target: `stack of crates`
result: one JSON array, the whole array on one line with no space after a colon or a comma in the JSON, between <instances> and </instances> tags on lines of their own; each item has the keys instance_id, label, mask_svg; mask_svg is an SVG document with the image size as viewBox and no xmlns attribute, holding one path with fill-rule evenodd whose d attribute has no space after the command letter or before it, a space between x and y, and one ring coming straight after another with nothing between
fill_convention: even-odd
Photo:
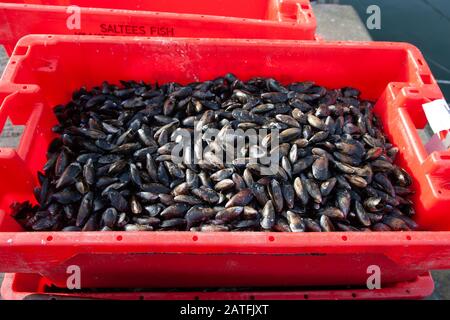
<instances>
[{"instance_id":1,"label":"stack of crates","mask_svg":"<svg viewBox=\"0 0 450 320\"><path fill-rule=\"evenodd\" d=\"M18 148L0 148L0 272L7 272L1 294L9 299L65 297L132 299L346 299L419 298L431 294L434 286L428 270L450 268L450 191L447 177L450 173L450 151L437 151L428 155L416 131L427 124L422 104L444 98L419 49L408 44L385 42L340 42L317 41L315 33L316 23L309 0L249 0L244 7L239 0L158 0L110 1L58 0L26 1L12 0L0 4L0 38L10 58L0 83L0 130L8 118L16 125L24 125L25 129ZM273 77L283 82L312 80L331 88L350 86L360 88L363 99L376 101L375 112L381 119L389 139L400 148L398 161L413 177L416 220L425 231L397 232L344 232L295 234L263 232L211 233L185 232L24 232L10 215L9 205L14 201L33 199L33 188L37 183L36 173L46 161L46 147L54 136L50 129L56 120L52 112L54 106L69 100L73 91L81 86L94 86L105 80L113 83L123 79L140 79L150 82L175 81L181 83L211 79L229 72L245 80L257 76ZM82 270L81 285L87 292L64 292L70 266L78 266ZM382 290L370 290L366 288L369 266L378 266L382 273ZM169 288L255 288L247 291L236 290L213 292L163 291ZM123 292L103 293L88 293L91 288L123 288ZM133 288L159 288L157 292L133 292ZM325 286L343 289L321 290ZM318 288L304 290L305 286Z\"/></svg>"}]
</instances>

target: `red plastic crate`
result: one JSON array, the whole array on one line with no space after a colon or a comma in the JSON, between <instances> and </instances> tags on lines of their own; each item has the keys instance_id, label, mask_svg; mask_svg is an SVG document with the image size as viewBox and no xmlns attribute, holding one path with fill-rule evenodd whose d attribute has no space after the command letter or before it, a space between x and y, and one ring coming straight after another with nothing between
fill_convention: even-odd
<instances>
[{"instance_id":1,"label":"red plastic crate","mask_svg":"<svg viewBox=\"0 0 450 320\"><path fill-rule=\"evenodd\" d=\"M284 291L273 289L262 290L258 289L253 289L234 291L219 291L213 292L195 291L171 292L136 290L136 292L125 291L101 292L88 292L52 291L47 281L38 275L30 274L6 274L0 290L0 296L7 300L32 300L36 299L43 300L88 299L129 300L376 300L399 299L420 299L430 296L434 289L434 283L430 274L426 273L411 281L398 283L375 290L371 290L360 288L336 288L330 289L318 288L314 290L297 288Z\"/></svg>"},{"instance_id":2,"label":"red plastic crate","mask_svg":"<svg viewBox=\"0 0 450 320\"><path fill-rule=\"evenodd\" d=\"M157 36L174 37L240 38L261 39L296 39L313 40L315 36L316 22L309 0L246 0L245 4L240 0L200 0L100 1L74 0L69 1L51 0L44 1L10 0L0 4L0 43L4 45L8 54L10 54L18 40L23 36L30 34L77 34L112 35L153 37ZM80 29L72 23L73 11L67 10L69 5L80 5Z\"/></svg>"},{"instance_id":3,"label":"red plastic crate","mask_svg":"<svg viewBox=\"0 0 450 320\"><path fill-rule=\"evenodd\" d=\"M65 287L67 266L78 265L82 270L82 287L192 287L342 285L359 285L367 283L367 266L378 265L382 272L382 284L414 279L428 270L450 268L450 196L448 180L450 155L448 151L427 154L415 130L424 126L426 121L421 105L442 95L423 57L414 46L400 43L282 41L278 40L184 39L147 39L127 37L69 36L40 35L22 38L15 50L5 71L0 86L0 130L8 117L15 124L27 125L18 149L2 148L0 154L0 271L39 273L60 287ZM162 82L173 81L183 83L210 79L231 72L244 79L254 76L270 76L285 82L315 79L317 83L332 88L352 86L361 89L363 98L377 100L375 111L381 118L388 136L401 150L398 162L412 173L417 215L416 219L425 231L409 232L306 233L298 234L263 232L209 233L185 232L35 232L22 232L20 226L9 216L9 205L14 201L33 199L32 190L37 181L36 173L45 163L46 146L53 137L50 128L56 121L51 110L54 105L69 101L73 90L83 85L94 86L105 80L116 83L120 78Z\"/></svg>"}]
</instances>

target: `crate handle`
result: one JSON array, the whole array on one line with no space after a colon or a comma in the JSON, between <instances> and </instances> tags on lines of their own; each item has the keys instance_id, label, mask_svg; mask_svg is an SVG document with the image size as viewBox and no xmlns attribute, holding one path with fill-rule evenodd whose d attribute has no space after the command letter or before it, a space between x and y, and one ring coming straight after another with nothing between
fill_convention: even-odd
<instances>
[{"instance_id":1,"label":"crate handle","mask_svg":"<svg viewBox=\"0 0 450 320\"><path fill-rule=\"evenodd\" d=\"M435 197L441 199L441 201L450 201L450 184L447 177L450 175L450 150L435 151L428 153L417 131L418 128L422 128L427 122L422 106L423 104L437 99L442 98L442 94L435 90L431 90L430 85L414 86L405 86L395 94L395 105L400 106L396 111L399 122L398 124L403 130L403 137L407 141L406 145L410 146L406 150L402 150L414 169L421 171L421 176L427 176L427 182Z\"/></svg>"},{"instance_id":2,"label":"crate handle","mask_svg":"<svg viewBox=\"0 0 450 320\"><path fill-rule=\"evenodd\" d=\"M4 82L0 87L0 131L2 133L6 122L8 118L15 124L23 125L24 127L18 146L14 148L0 148L0 158L5 156L9 157L12 150L23 160L27 158L29 150L35 135L38 122L43 112L43 104L37 104L31 105L27 102L31 97L35 97L38 93L39 87L36 85L13 84ZM22 110L18 109L17 102L18 98L23 99L18 105L25 105ZM9 152L4 151L9 150Z\"/></svg>"}]
</instances>

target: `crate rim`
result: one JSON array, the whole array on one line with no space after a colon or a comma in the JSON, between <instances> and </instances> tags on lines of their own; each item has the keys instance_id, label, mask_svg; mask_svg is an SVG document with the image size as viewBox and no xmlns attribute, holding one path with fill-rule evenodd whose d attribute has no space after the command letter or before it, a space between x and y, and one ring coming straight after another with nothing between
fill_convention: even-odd
<instances>
[{"instance_id":1,"label":"crate rim","mask_svg":"<svg viewBox=\"0 0 450 320\"><path fill-rule=\"evenodd\" d=\"M363 47L364 49L403 50L413 57L415 70L417 74L422 73L430 74L430 83L404 83L404 86L411 87L432 87L433 91L438 95L443 96L442 92L435 79L430 69L418 47L408 42L376 41L347 41L337 40L331 41L319 40L265 39L218 38L186 37L175 37L171 38L163 37L117 36L97 35L72 35L50 34L31 34L23 37L18 41L11 55L0 79L0 90L6 84L15 84L12 80L15 68L14 64L18 63L28 55L28 51L24 54L18 54L18 48L40 45L48 46L60 42L106 43L129 42L145 45L161 45L174 43L179 44L192 45L205 43L210 44L218 43L222 46L247 46L253 44L263 47L284 46L290 46L294 45L298 47L305 46L319 49Z\"/></svg>"},{"instance_id":2,"label":"crate rim","mask_svg":"<svg viewBox=\"0 0 450 320\"><path fill-rule=\"evenodd\" d=\"M94 246L101 248L105 245L114 245L118 248L102 248L106 251L122 252L121 248L130 250L123 245L128 246L132 245L138 248L148 248L142 252L148 253L159 248L165 252L175 252L187 246L188 250L182 252L203 253L202 249L207 246L211 246L206 254L213 252L242 252L255 253L260 250L270 252L274 249L286 248L287 254L303 254L299 249L308 250L313 249L322 252L328 252L337 247L341 248L362 246L373 248L391 246L413 246L417 245L444 246L450 244L450 231L368 232L320 232L290 233L268 232L202 232L180 231L152 231L144 232L140 231L74 232L49 231L44 232L0 232L0 242L10 247L31 246L35 245L56 247L61 246L89 246L89 250ZM156 246L149 250L148 245L157 241ZM246 243L245 247L240 244Z\"/></svg>"},{"instance_id":3,"label":"crate rim","mask_svg":"<svg viewBox=\"0 0 450 320\"><path fill-rule=\"evenodd\" d=\"M155 16L160 17L164 16L168 18L176 18L182 20L195 21L206 18L217 21L221 21L225 18L231 22L236 22L240 21L242 22L258 24L262 23L270 25L288 25L295 28L301 28L303 24L296 22L290 22L278 20L255 18L247 18L230 16L226 16L192 13L181 13L183 14L167 11L148 11L128 9L107 8L89 7L79 7L81 13L85 12L100 13L108 12L113 15L133 14L135 16ZM66 12L68 5L53 5L29 3L25 4L19 3L10 3L4 2L0 4L0 9L8 9L25 8L36 11L44 9L53 12L58 12L62 11ZM317 25L317 21L315 15L310 15L308 23L310 28L316 29ZM302 11L312 12L312 8L310 4L308 9L301 8ZM298 1L305 4L310 2L308 1Z\"/></svg>"}]
</instances>

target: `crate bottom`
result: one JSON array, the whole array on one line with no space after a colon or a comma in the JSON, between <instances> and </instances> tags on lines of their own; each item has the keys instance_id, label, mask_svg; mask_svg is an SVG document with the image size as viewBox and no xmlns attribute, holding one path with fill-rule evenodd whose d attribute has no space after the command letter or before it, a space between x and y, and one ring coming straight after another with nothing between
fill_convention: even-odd
<instances>
[{"instance_id":1,"label":"crate bottom","mask_svg":"<svg viewBox=\"0 0 450 320\"><path fill-rule=\"evenodd\" d=\"M396 299L422 299L432 294L434 287L434 283L430 273L427 273L418 277L415 281L402 282L376 290L372 290L357 288L341 288L325 289L317 288L313 289L295 288L289 290L273 289L262 290L254 289L245 289L237 291L220 291L206 292L198 290L194 291L173 292L161 291L145 291L133 290L121 291L120 289L108 290L104 289L100 292L72 292L60 290L52 290L44 278L33 274L6 274L0 292L3 299L10 300L50 300L95 299L130 300L373 300Z\"/></svg>"}]
</instances>

